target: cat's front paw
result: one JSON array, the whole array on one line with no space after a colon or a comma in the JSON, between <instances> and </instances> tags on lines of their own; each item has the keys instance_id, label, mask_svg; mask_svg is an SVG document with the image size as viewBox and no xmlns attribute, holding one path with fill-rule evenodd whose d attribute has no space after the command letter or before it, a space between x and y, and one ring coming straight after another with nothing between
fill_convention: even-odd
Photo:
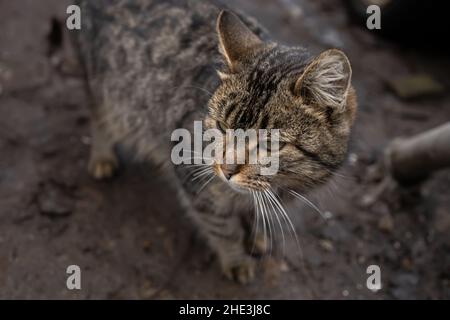
<instances>
[{"instance_id":1,"label":"cat's front paw","mask_svg":"<svg viewBox=\"0 0 450 320\"><path fill-rule=\"evenodd\" d=\"M222 264L222 270L225 276L229 279L237 282L241 284L247 284L253 281L255 274L256 264L254 260L250 257L246 257L237 263L231 264Z\"/></svg>"},{"instance_id":2,"label":"cat's front paw","mask_svg":"<svg viewBox=\"0 0 450 320\"><path fill-rule=\"evenodd\" d=\"M106 157L92 157L89 163L88 170L91 176L95 179L100 180L112 177L118 169L118 161L117 157L113 156Z\"/></svg>"}]
</instances>

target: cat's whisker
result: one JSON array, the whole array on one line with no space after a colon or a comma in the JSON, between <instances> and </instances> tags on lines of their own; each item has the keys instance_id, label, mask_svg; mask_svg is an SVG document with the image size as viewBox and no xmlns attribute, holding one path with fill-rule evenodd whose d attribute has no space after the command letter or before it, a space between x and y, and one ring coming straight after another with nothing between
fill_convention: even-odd
<instances>
[{"instance_id":1,"label":"cat's whisker","mask_svg":"<svg viewBox=\"0 0 450 320\"><path fill-rule=\"evenodd\" d=\"M338 188L334 180L330 180L330 181L324 188L328 195L328 198L332 199L332 202L336 202L337 201L337 197L336 196L338 192Z\"/></svg>"},{"instance_id":2,"label":"cat's whisker","mask_svg":"<svg viewBox=\"0 0 450 320\"><path fill-rule=\"evenodd\" d=\"M194 167L201 167L210 166L207 164L187 164L184 166L188 166L189 168Z\"/></svg>"},{"instance_id":3,"label":"cat's whisker","mask_svg":"<svg viewBox=\"0 0 450 320\"><path fill-rule=\"evenodd\" d=\"M210 166L206 165L199 165L198 167L191 169L193 168L188 168L193 170L191 172L188 176L189 177L198 173L205 170L210 169L212 170Z\"/></svg>"},{"instance_id":4,"label":"cat's whisker","mask_svg":"<svg viewBox=\"0 0 450 320\"><path fill-rule=\"evenodd\" d=\"M193 153L193 154L203 158L209 159L213 159L214 158L208 157L203 155L203 153L195 151L196 150L184 150L183 152Z\"/></svg>"},{"instance_id":5,"label":"cat's whisker","mask_svg":"<svg viewBox=\"0 0 450 320\"><path fill-rule=\"evenodd\" d=\"M253 254L255 247L255 241L257 233L258 235L257 228L257 213L255 212L253 220L253 224L251 229L252 233L251 233L253 240L253 242L251 252ZM253 190L249 190L249 192L252 198L253 205L255 208L255 199L254 195Z\"/></svg>"},{"instance_id":6,"label":"cat's whisker","mask_svg":"<svg viewBox=\"0 0 450 320\"><path fill-rule=\"evenodd\" d=\"M250 190L251 196L252 194L253 204L255 208L255 212L254 225L252 229L253 233L254 231L253 239L253 243L251 251L253 253L255 248L256 240L259 233L259 215L257 207L257 202L254 190Z\"/></svg>"},{"instance_id":7,"label":"cat's whisker","mask_svg":"<svg viewBox=\"0 0 450 320\"><path fill-rule=\"evenodd\" d=\"M284 208L281 204L276 194L271 190L271 189L267 191L270 196L274 201L275 205L279 208L279 212L281 213L293 234L294 237L302 259L303 257L303 253L300 244L298 236L295 228L292 222L292 221Z\"/></svg>"},{"instance_id":8,"label":"cat's whisker","mask_svg":"<svg viewBox=\"0 0 450 320\"><path fill-rule=\"evenodd\" d=\"M261 202L261 196L259 191L256 191L256 196L258 207L260 209L258 209L261 215L263 227L263 230L264 242L267 242L267 228L266 224L265 215L263 214Z\"/></svg>"},{"instance_id":9,"label":"cat's whisker","mask_svg":"<svg viewBox=\"0 0 450 320\"><path fill-rule=\"evenodd\" d=\"M203 157L199 157L193 156L195 157L184 158L187 160L194 160L211 161L212 164L214 161L214 159L213 158Z\"/></svg>"},{"instance_id":10,"label":"cat's whisker","mask_svg":"<svg viewBox=\"0 0 450 320\"><path fill-rule=\"evenodd\" d=\"M265 225L267 225L268 234L269 238L271 237L270 226L268 218L266 214L266 213L264 205L264 201L263 194L262 192L258 192L259 200L260 200L260 204L262 215L264 219L265 223ZM265 242L266 241L269 239L265 238ZM271 251L270 245L272 244L269 244L269 247Z\"/></svg>"},{"instance_id":11,"label":"cat's whisker","mask_svg":"<svg viewBox=\"0 0 450 320\"><path fill-rule=\"evenodd\" d=\"M214 173L213 172L211 168L205 168L204 170L194 175L194 177L190 180L193 181L194 181L205 175L210 174Z\"/></svg>"},{"instance_id":12,"label":"cat's whisker","mask_svg":"<svg viewBox=\"0 0 450 320\"><path fill-rule=\"evenodd\" d=\"M202 160L202 162L200 163L195 163L195 161L192 162L194 163L186 164L185 165L193 166L191 165L201 165L210 166L214 165L214 161L212 160L203 161L205 159L199 159Z\"/></svg>"},{"instance_id":13,"label":"cat's whisker","mask_svg":"<svg viewBox=\"0 0 450 320\"><path fill-rule=\"evenodd\" d=\"M201 178L202 177L206 175L208 175L213 172L210 170L205 169L204 171L199 172L195 174L194 175L192 179L190 180L193 181L194 181Z\"/></svg>"},{"instance_id":14,"label":"cat's whisker","mask_svg":"<svg viewBox=\"0 0 450 320\"><path fill-rule=\"evenodd\" d=\"M267 195L267 198L271 207L272 211L274 214L279 226L281 232L283 245L283 255L285 254L286 246L286 242L284 233L284 229L282 225L281 221L278 214L278 210L276 210L275 205L274 207L273 201L269 195ZM264 192L267 193L267 190Z\"/></svg>"},{"instance_id":15,"label":"cat's whisker","mask_svg":"<svg viewBox=\"0 0 450 320\"><path fill-rule=\"evenodd\" d=\"M200 188L197 192L196 194L198 195L215 177L215 176L213 173L209 178Z\"/></svg>"},{"instance_id":16,"label":"cat's whisker","mask_svg":"<svg viewBox=\"0 0 450 320\"><path fill-rule=\"evenodd\" d=\"M203 164L199 165L189 165L192 167L188 167L184 168L187 169L192 170L187 174L185 175L183 179L183 183L184 183L189 179L195 175L200 174L201 172L210 170L213 171L213 169L208 165Z\"/></svg>"},{"instance_id":17,"label":"cat's whisker","mask_svg":"<svg viewBox=\"0 0 450 320\"><path fill-rule=\"evenodd\" d=\"M212 168L210 166L206 165L201 165L203 166L198 166L200 167L196 168L193 170L194 174L199 172L201 171L208 170L212 170Z\"/></svg>"},{"instance_id":18,"label":"cat's whisker","mask_svg":"<svg viewBox=\"0 0 450 320\"><path fill-rule=\"evenodd\" d=\"M210 160L214 160L214 158L206 156L201 152L198 152L194 150L183 150L183 152L190 153L191 153L192 157L188 159L201 159Z\"/></svg>"},{"instance_id":19,"label":"cat's whisker","mask_svg":"<svg viewBox=\"0 0 450 320\"><path fill-rule=\"evenodd\" d=\"M273 248L274 232L274 228L273 219L271 214L268 208L266 201L267 195L265 191L262 191L261 194L262 198L262 202L267 220L269 231L269 255L271 256ZM272 229L273 226L273 231Z\"/></svg>"},{"instance_id":20,"label":"cat's whisker","mask_svg":"<svg viewBox=\"0 0 450 320\"><path fill-rule=\"evenodd\" d=\"M352 176L337 172L333 172L332 170L325 168L322 169L326 171L336 177L352 181L354 181L356 178Z\"/></svg>"},{"instance_id":21,"label":"cat's whisker","mask_svg":"<svg viewBox=\"0 0 450 320\"><path fill-rule=\"evenodd\" d=\"M189 175L187 175L185 179L194 178L199 174L203 172L205 172L211 169L208 167L200 167L198 168L197 168L193 170L192 171Z\"/></svg>"},{"instance_id":22,"label":"cat's whisker","mask_svg":"<svg viewBox=\"0 0 450 320\"><path fill-rule=\"evenodd\" d=\"M314 204L308 199L304 196L300 194L293 190L289 189L289 193L298 199L302 201L318 212L323 219L326 220L326 217L324 213Z\"/></svg>"},{"instance_id":23,"label":"cat's whisker","mask_svg":"<svg viewBox=\"0 0 450 320\"><path fill-rule=\"evenodd\" d=\"M206 186L210 181L207 180L213 180L210 178L216 177L214 176L216 175L211 172L205 172L203 175L198 177L197 181L194 182L196 186L201 185L201 187L196 190L198 191L194 192L198 195L202 189L206 187Z\"/></svg>"}]
</instances>

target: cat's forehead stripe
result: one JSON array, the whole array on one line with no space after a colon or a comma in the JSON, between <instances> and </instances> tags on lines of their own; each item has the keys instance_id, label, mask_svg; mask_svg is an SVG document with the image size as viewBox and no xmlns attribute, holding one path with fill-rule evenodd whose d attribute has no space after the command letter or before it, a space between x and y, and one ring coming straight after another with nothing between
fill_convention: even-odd
<instances>
[{"instance_id":1,"label":"cat's forehead stripe","mask_svg":"<svg viewBox=\"0 0 450 320\"><path fill-rule=\"evenodd\" d=\"M225 111L225 118L228 123L232 123L235 128L247 128L252 127L259 123L259 127L263 128L267 126L270 119L261 119L263 115L263 111L273 95L277 93L277 89L281 81L294 74L300 74L304 69L305 63L307 56L302 50L296 49L290 49L283 47L272 47L262 54L257 58L246 79L247 86L246 91L249 95L240 95L240 101L230 102ZM232 96L231 100L237 96ZM232 115L234 119L230 119ZM239 103L240 108L237 107Z\"/></svg>"}]
</instances>

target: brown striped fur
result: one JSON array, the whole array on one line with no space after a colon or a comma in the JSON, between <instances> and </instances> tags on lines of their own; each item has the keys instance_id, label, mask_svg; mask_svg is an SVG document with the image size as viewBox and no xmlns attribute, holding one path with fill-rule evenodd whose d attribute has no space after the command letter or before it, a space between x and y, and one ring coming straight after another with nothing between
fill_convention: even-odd
<instances>
[{"instance_id":1,"label":"brown striped fur","mask_svg":"<svg viewBox=\"0 0 450 320\"><path fill-rule=\"evenodd\" d=\"M258 165L243 165L234 167L235 182L245 189L259 190L270 186L276 192L282 192L283 188L306 192L325 182L345 159L349 134L356 110L356 96L351 84L351 69L347 58L341 51L332 49L314 58L302 47L287 47L267 40L266 33L253 19L226 11L219 13L223 5L204 0L173 0L169 1L149 0L100 0L95 1L81 1L83 27L77 38L80 57L85 68L89 91L92 101L92 129L93 141L89 170L94 177L99 179L110 177L119 164L114 151L115 145L120 144L134 151L138 159L159 164L162 172L177 193L177 199L197 224L218 256L223 272L228 276L244 283L252 279L254 274L254 262L245 247L246 235L243 222L253 215L252 203L248 193L234 191L222 179L214 179L198 194L199 185L188 176L186 168L172 165L170 158L170 134L174 129L183 127L191 129L193 120L204 120L205 128L217 128L219 124L232 129L280 128L283 145L280 155L279 173L271 177L258 175ZM215 172L220 176L221 169L215 166Z\"/></svg>"}]
</instances>

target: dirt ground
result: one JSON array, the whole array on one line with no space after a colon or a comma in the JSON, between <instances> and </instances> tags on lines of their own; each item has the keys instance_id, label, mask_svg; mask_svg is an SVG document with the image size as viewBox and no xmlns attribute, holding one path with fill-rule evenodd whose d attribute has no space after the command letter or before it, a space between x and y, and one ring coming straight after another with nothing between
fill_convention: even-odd
<instances>
[{"instance_id":1,"label":"dirt ground","mask_svg":"<svg viewBox=\"0 0 450 320\"><path fill-rule=\"evenodd\" d=\"M300 205L290 210L301 242L303 261L291 238L288 242L285 258L276 254L261 260L257 281L245 287L222 278L216 260L173 199L173 192L164 187L164 180L148 164L127 165L116 179L106 182L96 182L89 177L86 170L89 148L89 120L81 78L60 72L57 58L49 59L47 37L53 15L64 19L67 0L0 1L0 298L116 299L215 298L306 299L397 299L450 299L450 171L440 172L427 181L414 198L395 204L382 200L369 207L361 206L361 200L374 186L367 178L369 166L379 157L382 150L394 137L417 133L450 120L450 96L447 92L438 97L403 102L386 87L386 82L394 76L421 73L430 74L448 88L450 84L448 58L435 52L420 52L405 49L379 39L360 27L350 24L339 1L251 0L229 2L257 17L276 39L286 43L308 46L314 53L330 47L342 47L352 61L355 86L359 95L360 108L351 146L349 161L332 183L309 197L327 214L325 220L309 207ZM373 264L380 265L383 288L375 293L366 288L366 267ZM72 264L80 265L82 272L82 290L69 291L66 287L66 267Z\"/></svg>"}]
</instances>

